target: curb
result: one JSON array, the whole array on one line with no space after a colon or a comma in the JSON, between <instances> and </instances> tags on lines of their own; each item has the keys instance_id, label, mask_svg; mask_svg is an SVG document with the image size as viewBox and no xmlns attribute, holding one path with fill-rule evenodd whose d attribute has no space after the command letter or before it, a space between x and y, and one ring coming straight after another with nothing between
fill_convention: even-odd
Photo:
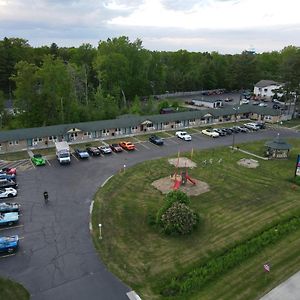
<instances>
[{"instance_id":1,"label":"curb","mask_svg":"<svg viewBox=\"0 0 300 300\"><path fill-rule=\"evenodd\" d=\"M142 300L136 293L135 291L131 291L127 293L126 292L127 297L131 300Z\"/></svg>"},{"instance_id":2,"label":"curb","mask_svg":"<svg viewBox=\"0 0 300 300\"><path fill-rule=\"evenodd\" d=\"M92 203L91 201L89 212L90 210L90 215L89 228L91 234L93 229L92 226L92 215L91 217L92 213L94 204L94 200L92 200ZM102 184L101 187L102 188L114 175L109 176Z\"/></svg>"}]
</instances>

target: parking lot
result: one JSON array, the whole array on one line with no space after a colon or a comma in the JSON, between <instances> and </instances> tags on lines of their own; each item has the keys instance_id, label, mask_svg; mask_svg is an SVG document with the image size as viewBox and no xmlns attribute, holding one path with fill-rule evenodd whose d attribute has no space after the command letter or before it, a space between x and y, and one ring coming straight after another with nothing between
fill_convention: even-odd
<instances>
[{"instance_id":1,"label":"parking lot","mask_svg":"<svg viewBox=\"0 0 300 300\"><path fill-rule=\"evenodd\" d=\"M232 145L233 135L224 136L214 139L201 133L201 129L188 130L192 137L192 141L184 141L174 136L175 132L165 133L164 146L158 146L140 137L132 137L137 150L109 154L82 160L72 154L70 165L61 166L55 158L48 158L46 166L36 167L28 160L11 163L18 168L17 180L19 185L18 196L7 201L21 203L21 209L20 222L16 226L0 229L0 236L18 234L21 238L19 251L15 254L2 256L0 260L0 276L9 277L22 283L30 292L33 299L98 299L117 299L128 299L126 294L130 289L107 271L95 252L89 232L89 210L94 195L98 188L108 177L145 160L168 156L190 151ZM278 128L274 126L255 132L234 134L235 144L255 140L274 139L279 131L282 137L300 137L300 133L292 130ZM49 203L45 204L43 197L43 191L49 192ZM104 223L102 230L106 231Z\"/></svg>"}]
</instances>

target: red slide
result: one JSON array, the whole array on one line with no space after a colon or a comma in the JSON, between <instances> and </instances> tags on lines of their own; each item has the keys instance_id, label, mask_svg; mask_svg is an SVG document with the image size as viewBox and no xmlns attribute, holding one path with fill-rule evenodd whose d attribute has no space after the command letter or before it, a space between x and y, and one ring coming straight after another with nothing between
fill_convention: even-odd
<instances>
[{"instance_id":1,"label":"red slide","mask_svg":"<svg viewBox=\"0 0 300 300\"><path fill-rule=\"evenodd\" d=\"M179 186L180 188L181 182L180 180L175 180L174 187L173 185L173 190L178 190Z\"/></svg>"},{"instance_id":2,"label":"red slide","mask_svg":"<svg viewBox=\"0 0 300 300\"><path fill-rule=\"evenodd\" d=\"M190 181L192 184L196 185L196 182L188 175L186 175L186 179Z\"/></svg>"}]
</instances>

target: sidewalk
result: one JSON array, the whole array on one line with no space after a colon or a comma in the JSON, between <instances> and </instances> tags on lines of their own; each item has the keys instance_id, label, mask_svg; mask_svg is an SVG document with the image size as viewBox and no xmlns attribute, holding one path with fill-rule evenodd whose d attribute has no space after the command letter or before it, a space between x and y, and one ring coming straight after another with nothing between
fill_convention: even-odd
<instances>
[{"instance_id":1,"label":"sidewalk","mask_svg":"<svg viewBox=\"0 0 300 300\"><path fill-rule=\"evenodd\" d=\"M291 277L287 280L272 290L267 294L259 300L299 300L300 298L300 272L298 272Z\"/></svg>"}]
</instances>

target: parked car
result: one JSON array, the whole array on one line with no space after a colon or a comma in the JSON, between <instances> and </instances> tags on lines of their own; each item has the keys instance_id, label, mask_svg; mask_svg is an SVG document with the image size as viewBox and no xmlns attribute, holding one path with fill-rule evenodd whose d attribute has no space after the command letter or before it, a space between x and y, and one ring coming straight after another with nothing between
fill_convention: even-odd
<instances>
[{"instance_id":1,"label":"parked car","mask_svg":"<svg viewBox=\"0 0 300 300\"><path fill-rule=\"evenodd\" d=\"M190 136L187 132L183 131L177 131L175 134L177 137L186 141L191 141L192 139L191 134Z\"/></svg>"},{"instance_id":2,"label":"parked car","mask_svg":"<svg viewBox=\"0 0 300 300\"><path fill-rule=\"evenodd\" d=\"M243 126L238 126L240 131L240 132L244 133L248 133L249 131L249 129Z\"/></svg>"},{"instance_id":3,"label":"parked car","mask_svg":"<svg viewBox=\"0 0 300 300\"><path fill-rule=\"evenodd\" d=\"M13 188L1 188L0 191L0 198L9 198L17 196L17 190Z\"/></svg>"},{"instance_id":4,"label":"parked car","mask_svg":"<svg viewBox=\"0 0 300 300\"><path fill-rule=\"evenodd\" d=\"M231 102L235 99L228 97L223 100L226 102Z\"/></svg>"},{"instance_id":5,"label":"parked car","mask_svg":"<svg viewBox=\"0 0 300 300\"><path fill-rule=\"evenodd\" d=\"M11 174L12 176L12 174L16 175L17 173L17 172L16 168L4 167L6 168L2 168L0 171L2 173Z\"/></svg>"},{"instance_id":6,"label":"parked car","mask_svg":"<svg viewBox=\"0 0 300 300\"><path fill-rule=\"evenodd\" d=\"M14 235L10 236L1 236L0 239L0 253L10 253L15 252L18 248L19 244L19 240L18 235Z\"/></svg>"},{"instance_id":7,"label":"parked car","mask_svg":"<svg viewBox=\"0 0 300 300\"><path fill-rule=\"evenodd\" d=\"M230 128L226 127L221 129L226 132L227 135L231 135L233 132Z\"/></svg>"},{"instance_id":8,"label":"parked car","mask_svg":"<svg viewBox=\"0 0 300 300\"><path fill-rule=\"evenodd\" d=\"M135 145L133 143L125 141L120 142L119 144L123 149L128 150L130 151L135 150Z\"/></svg>"},{"instance_id":9,"label":"parked car","mask_svg":"<svg viewBox=\"0 0 300 300\"><path fill-rule=\"evenodd\" d=\"M0 189L7 188L12 188L16 189L18 186L18 185L15 181L6 179L0 179Z\"/></svg>"},{"instance_id":10,"label":"parked car","mask_svg":"<svg viewBox=\"0 0 300 300\"><path fill-rule=\"evenodd\" d=\"M100 156L101 152L100 151L97 147L87 147L86 149L89 154L89 155L94 156Z\"/></svg>"},{"instance_id":11,"label":"parked car","mask_svg":"<svg viewBox=\"0 0 300 300\"><path fill-rule=\"evenodd\" d=\"M273 106L273 109L281 109L281 105L280 104L276 104L276 102Z\"/></svg>"},{"instance_id":12,"label":"parked car","mask_svg":"<svg viewBox=\"0 0 300 300\"><path fill-rule=\"evenodd\" d=\"M240 101L240 105L247 104L249 104L250 101L247 99L243 99L241 100Z\"/></svg>"},{"instance_id":13,"label":"parked car","mask_svg":"<svg viewBox=\"0 0 300 300\"><path fill-rule=\"evenodd\" d=\"M219 137L219 133L216 132L212 129L205 129L201 131L203 134L214 138Z\"/></svg>"},{"instance_id":14,"label":"parked car","mask_svg":"<svg viewBox=\"0 0 300 300\"><path fill-rule=\"evenodd\" d=\"M89 158L89 155L87 151L86 150L76 149L75 152L76 156L81 159L85 159Z\"/></svg>"},{"instance_id":15,"label":"parked car","mask_svg":"<svg viewBox=\"0 0 300 300\"><path fill-rule=\"evenodd\" d=\"M42 166L46 164L46 161L41 154L34 154L31 158L32 163L36 166Z\"/></svg>"},{"instance_id":16,"label":"parked car","mask_svg":"<svg viewBox=\"0 0 300 300\"><path fill-rule=\"evenodd\" d=\"M15 174L9 174L1 172L0 173L0 179L6 179L16 181L16 177Z\"/></svg>"},{"instance_id":17,"label":"parked car","mask_svg":"<svg viewBox=\"0 0 300 300\"><path fill-rule=\"evenodd\" d=\"M163 139L159 137L156 135L152 135L149 137L149 141L154 144L159 145L160 145L160 146L164 144L164 143Z\"/></svg>"},{"instance_id":18,"label":"parked car","mask_svg":"<svg viewBox=\"0 0 300 300\"><path fill-rule=\"evenodd\" d=\"M220 135L218 136L226 136L226 132L224 131L220 128L215 128L212 130L216 132Z\"/></svg>"},{"instance_id":19,"label":"parked car","mask_svg":"<svg viewBox=\"0 0 300 300\"><path fill-rule=\"evenodd\" d=\"M255 125L259 127L259 129L265 129L266 128L266 124L263 122L258 121L254 123Z\"/></svg>"},{"instance_id":20,"label":"parked car","mask_svg":"<svg viewBox=\"0 0 300 300\"><path fill-rule=\"evenodd\" d=\"M247 123L243 125L245 126L245 127L251 130L257 131L261 128L258 126L254 123Z\"/></svg>"},{"instance_id":21,"label":"parked car","mask_svg":"<svg viewBox=\"0 0 300 300\"><path fill-rule=\"evenodd\" d=\"M19 216L18 212L10 212L8 213L0 213L0 225L3 226L10 226L17 223L19 220Z\"/></svg>"},{"instance_id":22,"label":"parked car","mask_svg":"<svg viewBox=\"0 0 300 300\"><path fill-rule=\"evenodd\" d=\"M103 146L98 147L98 148L102 154L111 154L112 152L111 148L108 146L103 145Z\"/></svg>"},{"instance_id":23,"label":"parked car","mask_svg":"<svg viewBox=\"0 0 300 300\"><path fill-rule=\"evenodd\" d=\"M252 105L258 106L260 103L258 101L254 101L253 100Z\"/></svg>"},{"instance_id":24,"label":"parked car","mask_svg":"<svg viewBox=\"0 0 300 300\"><path fill-rule=\"evenodd\" d=\"M260 102L258 106L261 107L267 107L267 103L263 102L261 102L261 104Z\"/></svg>"},{"instance_id":25,"label":"parked car","mask_svg":"<svg viewBox=\"0 0 300 300\"><path fill-rule=\"evenodd\" d=\"M17 203L7 203L3 202L1 203L0 204L0 213L17 212L19 212L20 208L20 205Z\"/></svg>"},{"instance_id":26,"label":"parked car","mask_svg":"<svg viewBox=\"0 0 300 300\"><path fill-rule=\"evenodd\" d=\"M122 152L123 150L123 148L118 144L111 144L110 147L113 152L118 153Z\"/></svg>"},{"instance_id":27,"label":"parked car","mask_svg":"<svg viewBox=\"0 0 300 300\"><path fill-rule=\"evenodd\" d=\"M230 131L231 130L235 133L239 133L240 131L239 127L237 126L232 126L234 127L230 127Z\"/></svg>"}]
</instances>

